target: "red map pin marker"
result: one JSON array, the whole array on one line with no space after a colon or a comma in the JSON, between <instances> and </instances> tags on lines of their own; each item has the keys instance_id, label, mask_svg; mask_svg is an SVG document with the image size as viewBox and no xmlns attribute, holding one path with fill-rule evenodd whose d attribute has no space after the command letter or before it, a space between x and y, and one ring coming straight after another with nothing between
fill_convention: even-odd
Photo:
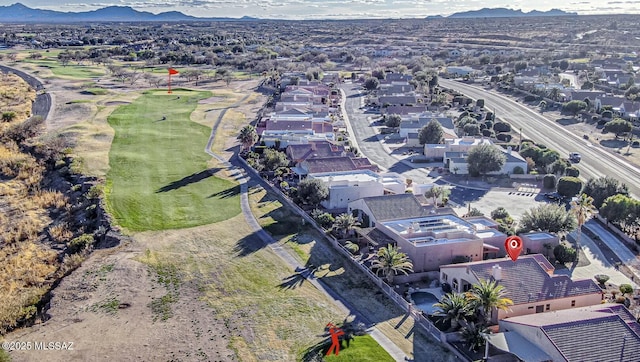
<instances>
[{"instance_id":1,"label":"red map pin marker","mask_svg":"<svg viewBox=\"0 0 640 362\"><path fill-rule=\"evenodd\" d=\"M517 236L511 236L506 239L505 244L505 248L507 252L511 259L515 262L519 256L523 248L523 243L521 238Z\"/></svg>"}]
</instances>

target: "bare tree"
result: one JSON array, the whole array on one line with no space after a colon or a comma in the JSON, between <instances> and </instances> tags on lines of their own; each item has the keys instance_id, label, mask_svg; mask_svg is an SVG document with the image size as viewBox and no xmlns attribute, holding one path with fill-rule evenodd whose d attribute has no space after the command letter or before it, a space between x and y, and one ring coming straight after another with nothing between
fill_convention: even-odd
<instances>
[{"instance_id":1,"label":"bare tree","mask_svg":"<svg viewBox=\"0 0 640 362\"><path fill-rule=\"evenodd\" d=\"M129 73L127 74L130 85L134 85L137 81L143 77L144 73L139 70L140 69L136 69L134 70L126 73Z\"/></svg>"}]
</instances>

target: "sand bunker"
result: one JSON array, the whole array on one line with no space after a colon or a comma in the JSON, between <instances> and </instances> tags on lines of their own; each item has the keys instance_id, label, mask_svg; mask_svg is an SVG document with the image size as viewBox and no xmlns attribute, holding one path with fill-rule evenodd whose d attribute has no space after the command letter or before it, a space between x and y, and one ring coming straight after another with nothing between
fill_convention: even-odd
<instances>
[{"instance_id":1,"label":"sand bunker","mask_svg":"<svg viewBox=\"0 0 640 362\"><path fill-rule=\"evenodd\" d=\"M117 106L130 104L130 102L120 101L108 101L110 102L105 102L105 106Z\"/></svg>"}]
</instances>

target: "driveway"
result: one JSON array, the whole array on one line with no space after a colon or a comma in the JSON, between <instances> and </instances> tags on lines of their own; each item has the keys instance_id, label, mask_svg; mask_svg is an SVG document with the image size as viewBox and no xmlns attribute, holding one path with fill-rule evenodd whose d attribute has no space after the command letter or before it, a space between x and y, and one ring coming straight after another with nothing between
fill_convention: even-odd
<instances>
[{"instance_id":1,"label":"driveway","mask_svg":"<svg viewBox=\"0 0 640 362\"><path fill-rule=\"evenodd\" d=\"M640 262L635 254L617 237L610 232L601 224L594 220L591 220L585 224L585 227L595 233L604 244L617 256L619 260L632 270L633 273L640 276Z\"/></svg>"},{"instance_id":2,"label":"driveway","mask_svg":"<svg viewBox=\"0 0 640 362\"><path fill-rule=\"evenodd\" d=\"M614 266L616 261L605 255L591 238L582 233L580 243L583 252L590 264L584 266L580 266L573 269L557 269L554 274L562 274L570 276L573 280L580 279L593 279L596 274L607 274L610 278L608 282L615 285L626 284L632 285L634 289L638 289L638 285ZM577 233L574 232L570 234L571 239L575 239Z\"/></svg>"}]
</instances>

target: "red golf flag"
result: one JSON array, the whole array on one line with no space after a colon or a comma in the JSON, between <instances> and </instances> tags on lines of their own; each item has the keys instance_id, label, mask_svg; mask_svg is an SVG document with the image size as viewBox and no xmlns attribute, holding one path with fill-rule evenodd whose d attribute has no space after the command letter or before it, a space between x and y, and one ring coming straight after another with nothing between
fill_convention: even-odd
<instances>
[{"instance_id":1,"label":"red golf flag","mask_svg":"<svg viewBox=\"0 0 640 362\"><path fill-rule=\"evenodd\" d=\"M172 68L170 68L168 69L169 75L175 75L180 73L176 70Z\"/></svg>"}]
</instances>

